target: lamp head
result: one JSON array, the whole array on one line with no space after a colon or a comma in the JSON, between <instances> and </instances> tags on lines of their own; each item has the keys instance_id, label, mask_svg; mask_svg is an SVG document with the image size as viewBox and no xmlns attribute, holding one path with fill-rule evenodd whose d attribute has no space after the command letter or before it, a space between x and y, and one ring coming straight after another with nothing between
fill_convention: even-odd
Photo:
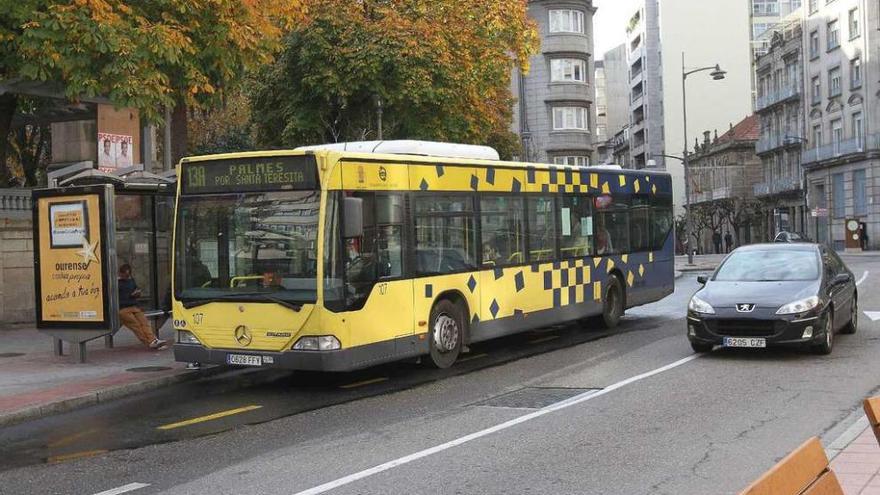
<instances>
[{"instance_id":1,"label":"lamp head","mask_svg":"<svg viewBox=\"0 0 880 495\"><path fill-rule=\"evenodd\" d=\"M716 65L714 70L710 73L710 75L713 79L714 80L721 80L725 79L726 75L726 71L723 71L720 67L720 65Z\"/></svg>"}]
</instances>

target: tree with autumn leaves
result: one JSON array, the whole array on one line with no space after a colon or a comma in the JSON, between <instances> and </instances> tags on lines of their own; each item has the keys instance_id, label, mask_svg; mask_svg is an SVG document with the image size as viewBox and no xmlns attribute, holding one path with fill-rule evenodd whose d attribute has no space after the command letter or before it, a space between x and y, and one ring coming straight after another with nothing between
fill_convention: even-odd
<instances>
[{"instance_id":1,"label":"tree with autumn leaves","mask_svg":"<svg viewBox=\"0 0 880 495\"><path fill-rule=\"evenodd\" d=\"M16 0L0 11L0 80L56 82L70 100L97 96L108 97L115 105L136 108L151 121L161 120L164 108L172 107L172 154L177 158L186 154L188 109L210 107L221 101L223 94L241 83L243 74L271 61L283 37L302 16L302 4L297 0ZM0 136L8 136L12 119L19 106L16 94L0 94ZM6 164L7 143L5 138L0 143L0 164ZM7 170L0 166L0 176Z\"/></svg>"},{"instance_id":2,"label":"tree with autumn leaves","mask_svg":"<svg viewBox=\"0 0 880 495\"><path fill-rule=\"evenodd\" d=\"M514 70L528 70L529 57L538 49L538 33L527 13L526 0L484 0L476 3L451 0L309 0L306 17L288 35L283 52L276 62L259 72L253 97L253 115L259 143L270 146L289 146L339 141L376 139L379 104L382 108L384 139L408 138L494 145L508 158L519 145L510 130L512 106L510 79Z\"/></svg>"},{"instance_id":3,"label":"tree with autumn leaves","mask_svg":"<svg viewBox=\"0 0 880 495\"><path fill-rule=\"evenodd\" d=\"M252 128L261 146L290 146L340 140L375 138L375 117L378 103L383 103L386 138L419 138L495 145L508 157L518 145L510 130L512 99L509 89L512 71L528 69L529 56L537 50L538 33L527 15L527 0L487 0L463 3L453 0L69 0L19 0L0 12L0 81L40 81L57 84L71 101L101 95L121 107L135 107L150 121L161 122L165 108L172 108L172 154L175 160L193 150L245 143ZM22 110L23 98L7 93L0 96L0 136L9 136L13 116ZM189 141L186 124L192 114L198 117L194 130L207 134ZM235 127L230 132L210 120L232 114ZM0 165L5 165L8 141L0 138ZM242 125L241 116L250 114L250 124ZM7 167L0 166L2 180Z\"/></svg>"}]
</instances>

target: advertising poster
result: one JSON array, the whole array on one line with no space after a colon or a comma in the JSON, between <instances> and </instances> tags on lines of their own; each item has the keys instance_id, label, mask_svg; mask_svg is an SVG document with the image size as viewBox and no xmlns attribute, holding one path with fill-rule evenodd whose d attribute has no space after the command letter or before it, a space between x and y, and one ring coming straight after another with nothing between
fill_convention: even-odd
<instances>
[{"instance_id":1,"label":"advertising poster","mask_svg":"<svg viewBox=\"0 0 880 495\"><path fill-rule=\"evenodd\" d=\"M39 249L38 287L39 307L38 315L41 322L52 322L101 324L105 322L105 308L104 277L101 240L101 197L98 193L37 198Z\"/></svg>"},{"instance_id":2,"label":"advertising poster","mask_svg":"<svg viewBox=\"0 0 880 495\"><path fill-rule=\"evenodd\" d=\"M113 171L118 169L132 166L133 162L132 157L133 151L133 136L126 135L106 133L98 132L98 168L103 171Z\"/></svg>"}]
</instances>

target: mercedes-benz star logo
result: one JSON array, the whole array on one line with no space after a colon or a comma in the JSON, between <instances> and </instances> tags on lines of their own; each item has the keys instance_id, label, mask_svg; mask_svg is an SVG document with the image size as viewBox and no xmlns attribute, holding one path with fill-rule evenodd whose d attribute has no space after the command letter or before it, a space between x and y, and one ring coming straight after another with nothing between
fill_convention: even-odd
<instances>
[{"instance_id":1,"label":"mercedes-benz star logo","mask_svg":"<svg viewBox=\"0 0 880 495\"><path fill-rule=\"evenodd\" d=\"M240 345L244 346L248 346L252 341L252 336L248 328L242 325L237 327L234 331L234 336L236 340Z\"/></svg>"},{"instance_id":2,"label":"mercedes-benz star logo","mask_svg":"<svg viewBox=\"0 0 880 495\"><path fill-rule=\"evenodd\" d=\"M755 309L755 304L747 303L739 303L741 304L736 304L736 309L737 311L742 313L751 312Z\"/></svg>"}]
</instances>

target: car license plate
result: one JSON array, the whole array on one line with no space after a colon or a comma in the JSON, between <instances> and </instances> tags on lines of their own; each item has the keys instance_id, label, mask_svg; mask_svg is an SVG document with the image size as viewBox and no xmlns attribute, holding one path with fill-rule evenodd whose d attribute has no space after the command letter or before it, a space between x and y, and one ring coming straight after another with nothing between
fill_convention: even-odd
<instances>
[{"instance_id":1,"label":"car license plate","mask_svg":"<svg viewBox=\"0 0 880 495\"><path fill-rule=\"evenodd\" d=\"M723 341L723 347L731 347L754 348L766 348L766 338L743 338L725 337Z\"/></svg>"},{"instance_id":2,"label":"car license plate","mask_svg":"<svg viewBox=\"0 0 880 495\"><path fill-rule=\"evenodd\" d=\"M227 357L227 364L233 365L254 366L262 366L262 360L261 356L248 355L228 354Z\"/></svg>"}]
</instances>

